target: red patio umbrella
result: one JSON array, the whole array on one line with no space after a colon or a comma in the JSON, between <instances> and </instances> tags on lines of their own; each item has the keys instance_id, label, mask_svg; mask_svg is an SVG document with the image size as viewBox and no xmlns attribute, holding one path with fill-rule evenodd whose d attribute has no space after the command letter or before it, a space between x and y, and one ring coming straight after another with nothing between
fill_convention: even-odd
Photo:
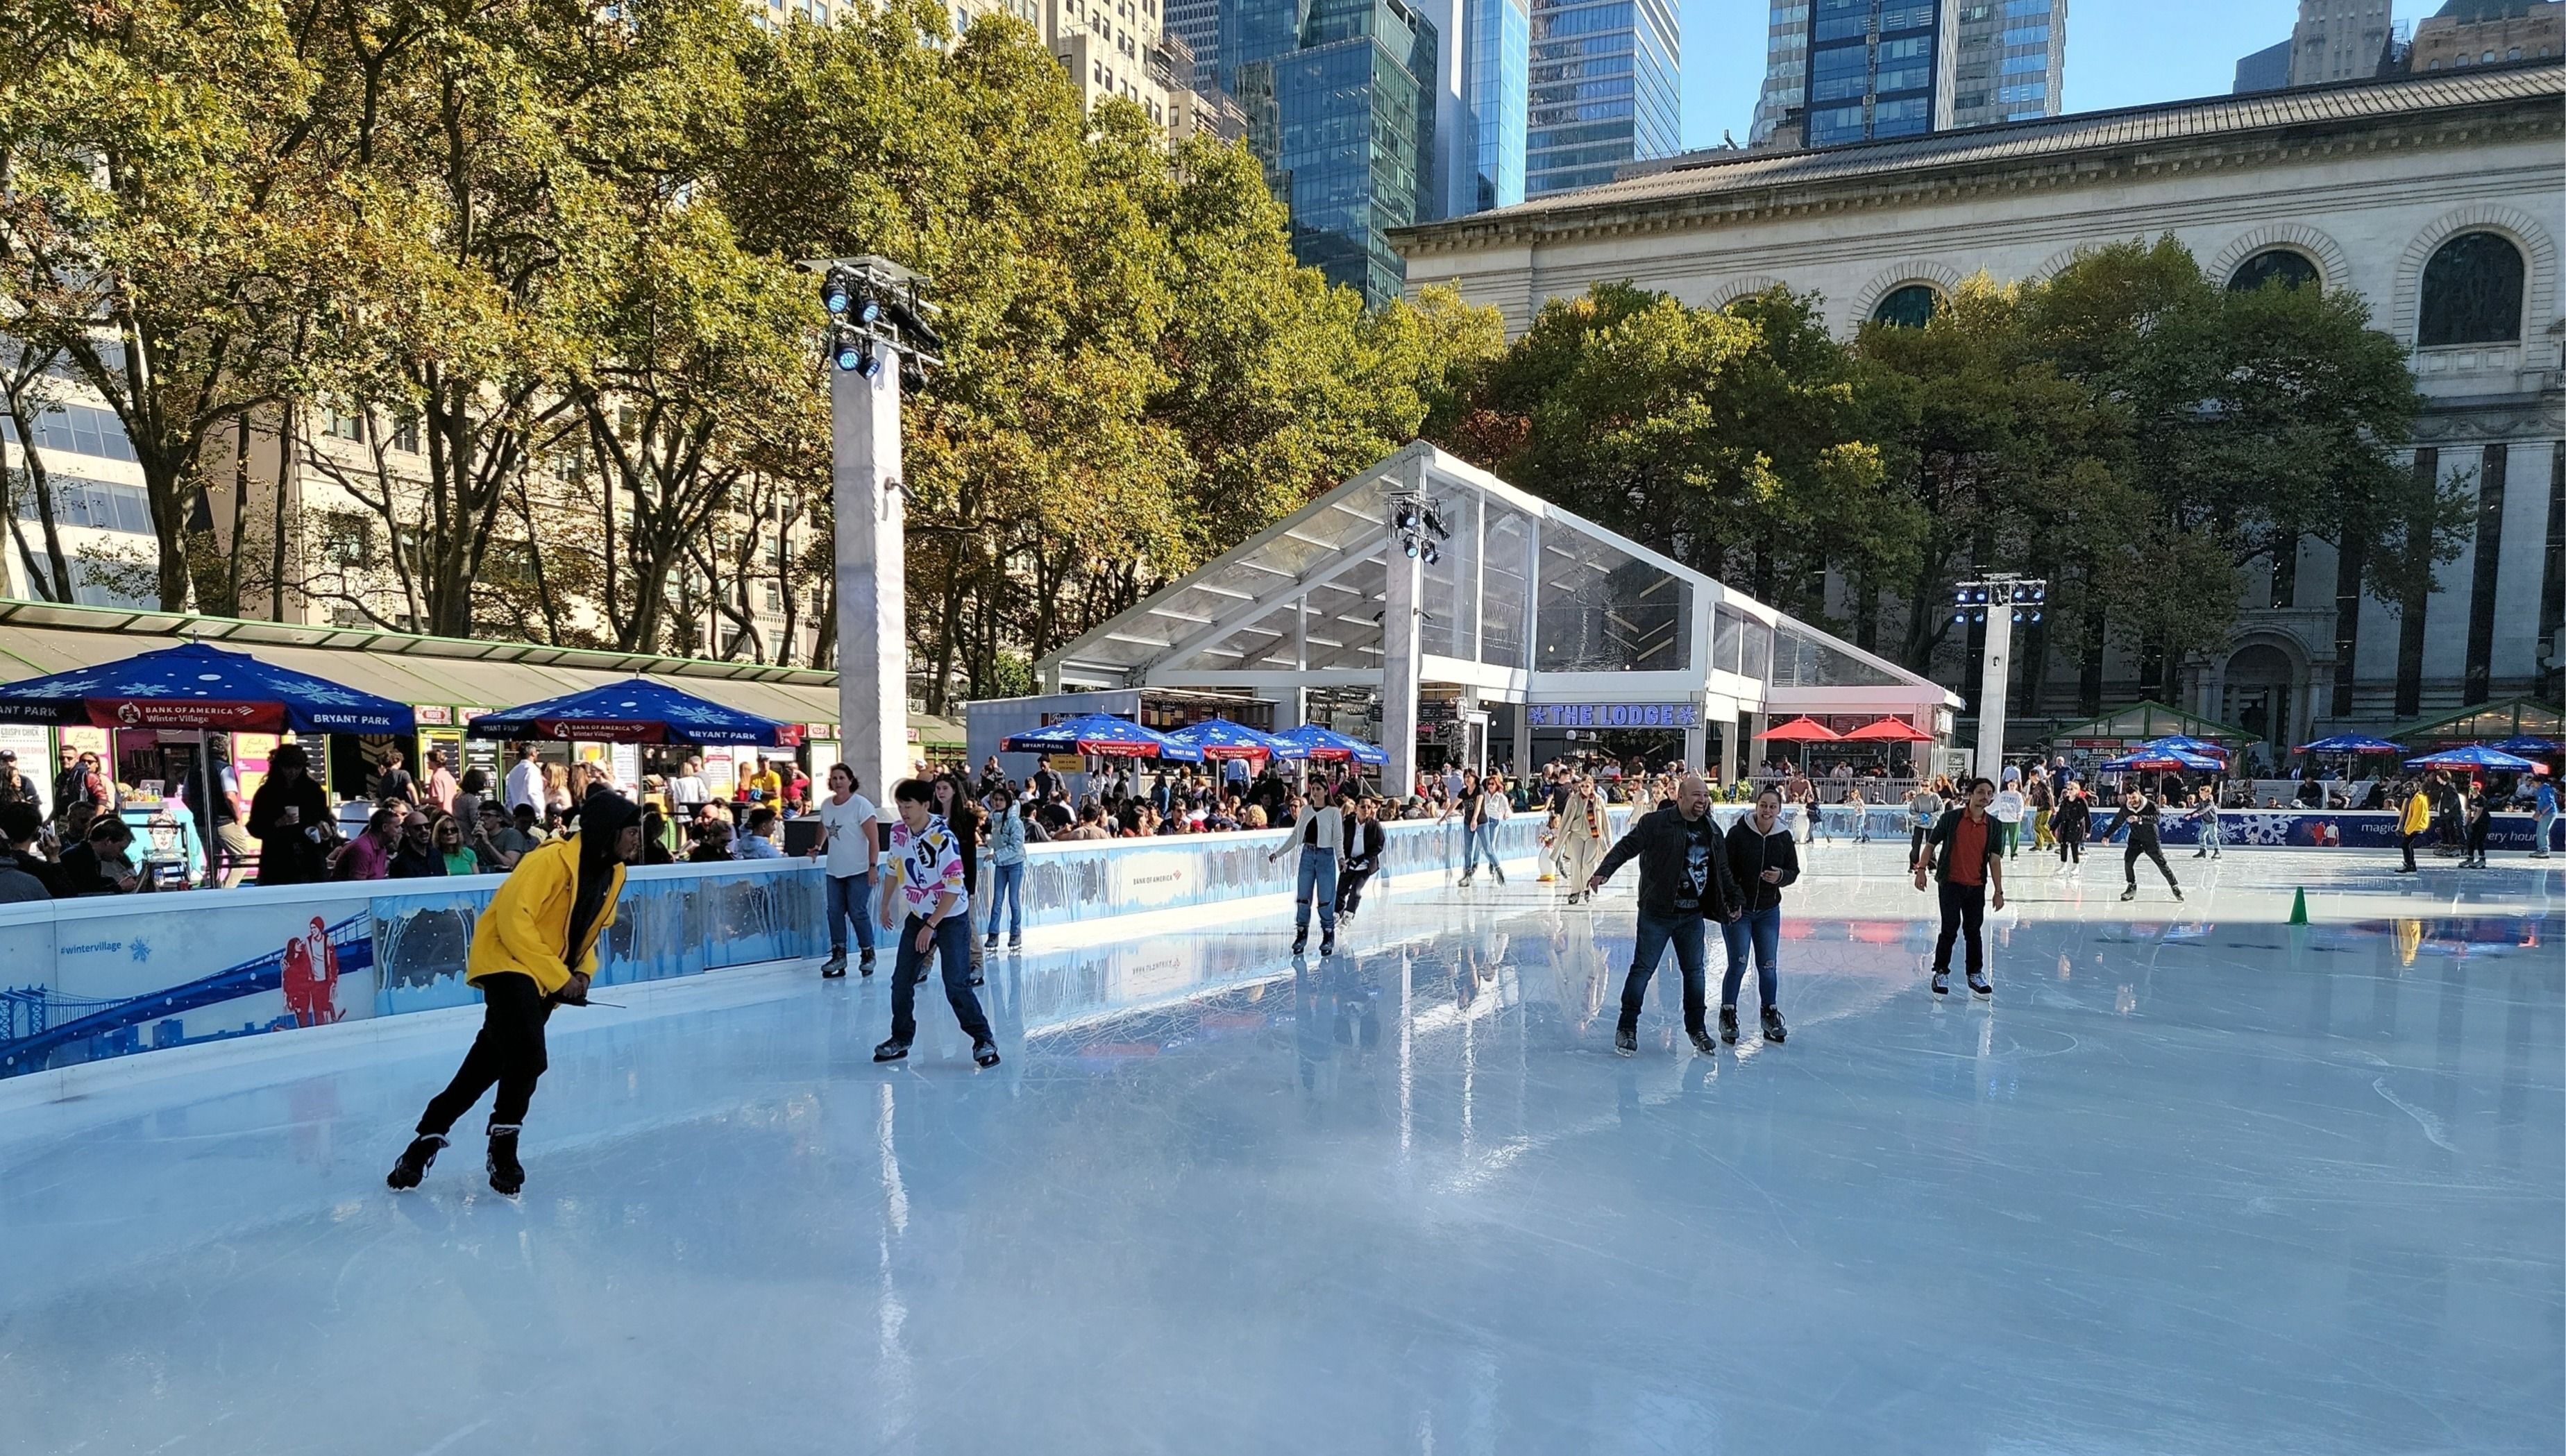
<instances>
[{"instance_id":1,"label":"red patio umbrella","mask_svg":"<svg viewBox=\"0 0 2566 1456\"><path fill-rule=\"evenodd\" d=\"M1932 741L1933 735L1917 728L1910 722L1897 718L1882 718L1841 736L1846 740L1916 743Z\"/></svg>"},{"instance_id":2,"label":"red patio umbrella","mask_svg":"<svg viewBox=\"0 0 2566 1456\"><path fill-rule=\"evenodd\" d=\"M1845 737L1805 715L1767 729L1756 737L1766 740L1790 742L1833 741Z\"/></svg>"}]
</instances>

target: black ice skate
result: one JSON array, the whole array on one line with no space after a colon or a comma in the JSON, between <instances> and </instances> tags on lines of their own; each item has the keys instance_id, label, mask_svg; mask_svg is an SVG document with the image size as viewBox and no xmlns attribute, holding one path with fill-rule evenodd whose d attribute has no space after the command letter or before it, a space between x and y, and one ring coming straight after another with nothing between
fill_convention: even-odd
<instances>
[{"instance_id":1,"label":"black ice skate","mask_svg":"<svg viewBox=\"0 0 2566 1456\"><path fill-rule=\"evenodd\" d=\"M1718 1029L1720 1040L1733 1046L1738 1040L1739 1032L1736 1008L1732 1005L1720 1007L1718 1014Z\"/></svg>"},{"instance_id":2,"label":"black ice skate","mask_svg":"<svg viewBox=\"0 0 2566 1456\"><path fill-rule=\"evenodd\" d=\"M1706 1057L1715 1056L1719 1045L1706 1030L1693 1030L1687 1034L1698 1055Z\"/></svg>"},{"instance_id":3,"label":"black ice skate","mask_svg":"<svg viewBox=\"0 0 2566 1456\"><path fill-rule=\"evenodd\" d=\"M874 1061L878 1063L896 1062L906 1058L909 1051L908 1044L896 1040L887 1040L877 1046L873 1054Z\"/></svg>"},{"instance_id":4,"label":"black ice skate","mask_svg":"<svg viewBox=\"0 0 2566 1456\"><path fill-rule=\"evenodd\" d=\"M984 1039L974 1043L973 1060L976 1066L982 1069L992 1068L1000 1064L1000 1055L993 1041Z\"/></svg>"},{"instance_id":5,"label":"black ice skate","mask_svg":"<svg viewBox=\"0 0 2566 1456\"><path fill-rule=\"evenodd\" d=\"M1932 972L1930 983L1930 989L1934 995L1946 995L1948 991L1947 979L1948 971L1944 969L1938 969Z\"/></svg>"},{"instance_id":6,"label":"black ice skate","mask_svg":"<svg viewBox=\"0 0 2566 1456\"><path fill-rule=\"evenodd\" d=\"M1615 1049L1618 1055L1625 1057L1635 1056L1638 1048L1636 1033L1632 1030L1617 1030L1615 1038Z\"/></svg>"},{"instance_id":7,"label":"black ice skate","mask_svg":"<svg viewBox=\"0 0 2566 1456\"><path fill-rule=\"evenodd\" d=\"M819 970L823 979L843 978L846 974L847 956L843 948L835 948Z\"/></svg>"},{"instance_id":8,"label":"black ice skate","mask_svg":"<svg viewBox=\"0 0 2566 1456\"><path fill-rule=\"evenodd\" d=\"M1776 1008L1767 1005L1762 1011L1763 1035L1766 1041L1777 1044L1786 1042L1787 1032L1780 1014Z\"/></svg>"},{"instance_id":9,"label":"black ice skate","mask_svg":"<svg viewBox=\"0 0 2566 1456\"><path fill-rule=\"evenodd\" d=\"M438 1152L447 1145L447 1137L435 1134L420 1134L414 1138L400 1156L386 1178L387 1185L398 1191L417 1187L433 1163Z\"/></svg>"},{"instance_id":10,"label":"black ice skate","mask_svg":"<svg viewBox=\"0 0 2566 1456\"><path fill-rule=\"evenodd\" d=\"M486 1164L490 1186L499 1193L513 1197L519 1193L525 1181L525 1173L518 1157L518 1141L520 1129L518 1125L492 1123L489 1127L489 1141Z\"/></svg>"},{"instance_id":11,"label":"black ice skate","mask_svg":"<svg viewBox=\"0 0 2566 1456\"><path fill-rule=\"evenodd\" d=\"M1982 972L1973 970L1968 973L1967 980L1971 991L1980 996L1992 996L1992 987Z\"/></svg>"}]
</instances>

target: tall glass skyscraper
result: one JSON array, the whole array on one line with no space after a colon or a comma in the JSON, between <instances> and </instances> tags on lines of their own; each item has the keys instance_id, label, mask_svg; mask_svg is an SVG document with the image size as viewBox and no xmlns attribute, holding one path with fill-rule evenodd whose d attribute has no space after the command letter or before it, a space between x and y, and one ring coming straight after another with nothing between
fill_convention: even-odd
<instances>
[{"instance_id":1,"label":"tall glass skyscraper","mask_svg":"<svg viewBox=\"0 0 2566 1456\"><path fill-rule=\"evenodd\" d=\"M1250 144L1264 164L1268 185L1289 208L1295 256L1378 305L1403 293L1404 265L1385 233L1435 215L1428 186L1433 164L1434 97L1438 36L1432 24L1401 0L1235 0L1221 14L1221 79L1248 114Z\"/></svg>"},{"instance_id":2,"label":"tall glass skyscraper","mask_svg":"<svg viewBox=\"0 0 2566 1456\"><path fill-rule=\"evenodd\" d=\"M1678 29L1671 0L1533 0L1531 9L1530 84L1525 194L1533 197L1609 181L1623 163L1673 154L1678 148Z\"/></svg>"},{"instance_id":3,"label":"tall glass skyscraper","mask_svg":"<svg viewBox=\"0 0 2566 1456\"><path fill-rule=\"evenodd\" d=\"M1958 6L1951 124L1960 127L2057 115L2062 82L2067 0L1992 0Z\"/></svg>"},{"instance_id":4,"label":"tall glass skyscraper","mask_svg":"<svg viewBox=\"0 0 2566 1456\"><path fill-rule=\"evenodd\" d=\"M1447 200L1444 214L1458 216L1525 200L1530 21L1526 0L1464 0L1466 51L1462 77L1464 125L1457 167L1459 185Z\"/></svg>"},{"instance_id":5,"label":"tall glass skyscraper","mask_svg":"<svg viewBox=\"0 0 2566 1456\"><path fill-rule=\"evenodd\" d=\"M1923 133L1949 126L1957 7L1949 0L1811 0L1804 140L1810 147Z\"/></svg>"},{"instance_id":6,"label":"tall glass skyscraper","mask_svg":"<svg viewBox=\"0 0 2566 1456\"><path fill-rule=\"evenodd\" d=\"M1196 62L1191 86L1198 92L1209 92L1217 86L1220 52L1221 0L1166 0L1163 12L1163 31L1184 41Z\"/></svg>"}]
</instances>

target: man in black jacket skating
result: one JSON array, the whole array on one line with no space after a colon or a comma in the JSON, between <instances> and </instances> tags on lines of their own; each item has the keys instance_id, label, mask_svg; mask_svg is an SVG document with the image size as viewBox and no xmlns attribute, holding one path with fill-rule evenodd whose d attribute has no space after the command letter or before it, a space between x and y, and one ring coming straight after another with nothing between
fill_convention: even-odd
<instances>
[{"instance_id":1,"label":"man in black jacket skating","mask_svg":"<svg viewBox=\"0 0 2566 1456\"><path fill-rule=\"evenodd\" d=\"M2135 865L2143 854L2152 859L2163 875L2177 901L2182 900L2181 890L2161 849L2159 830L2160 806L2133 786L2125 791L2122 809L2102 836L2107 841L2126 825L2130 831L2125 851L2125 877L2128 882L2122 900L2134 899L2139 891Z\"/></svg>"},{"instance_id":2,"label":"man in black jacket skating","mask_svg":"<svg viewBox=\"0 0 2566 1456\"><path fill-rule=\"evenodd\" d=\"M1706 1028L1705 916L1727 921L1740 914L1740 894L1731 876L1717 825L1710 819L1708 785L1697 775L1687 773L1677 784L1674 802L1638 820L1608 853L1586 887L1590 894L1600 889L1625 861L1640 858L1641 875L1634 960L1626 979L1615 1046L1621 1056L1637 1053L1637 1027L1648 984L1670 941L1683 979L1683 1004L1687 1035L1701 1055L1714 1055L1717 1046Z\"/></svg>"}]
</instances>

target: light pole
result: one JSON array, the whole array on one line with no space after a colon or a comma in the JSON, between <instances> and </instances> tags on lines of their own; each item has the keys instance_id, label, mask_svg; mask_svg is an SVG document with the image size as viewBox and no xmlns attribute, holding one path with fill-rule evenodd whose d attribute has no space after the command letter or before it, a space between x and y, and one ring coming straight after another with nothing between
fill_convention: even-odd
<instances>
[{"instance_id":1,"label":"light pole","mask_svg":"<svg viewBox=\"0 0 2566 1456\"><path fill-rule=\"evenodd\" d=\"M2045 601L2046 580L2026 578L2008 573L1993 573L1955 585L1955 624L1982 623L1985 628L1977 709L1977 730L1973 774L1996 782L2001 779L2010 668L2010 632L2016 621L2039 622Z\"/></svg>"},{"instance_id":2,"label":"light pole","mask_svg":"<svg viewBox=\"0 0 2566 1456\"><path fill-rule=\"evenodd\" d=\"M822 297L833 322L827 353L832 371L833 501L841 753L866 790L887 806L892 786L909 774L904 587L904 508L909 495L901 481L900 391L904 382L917 386L941 342L923 320L930 307L918 299L925 279L889 260L868 256L806 262L803 270L822 275Z\"/></svg>"}]
</instances>

